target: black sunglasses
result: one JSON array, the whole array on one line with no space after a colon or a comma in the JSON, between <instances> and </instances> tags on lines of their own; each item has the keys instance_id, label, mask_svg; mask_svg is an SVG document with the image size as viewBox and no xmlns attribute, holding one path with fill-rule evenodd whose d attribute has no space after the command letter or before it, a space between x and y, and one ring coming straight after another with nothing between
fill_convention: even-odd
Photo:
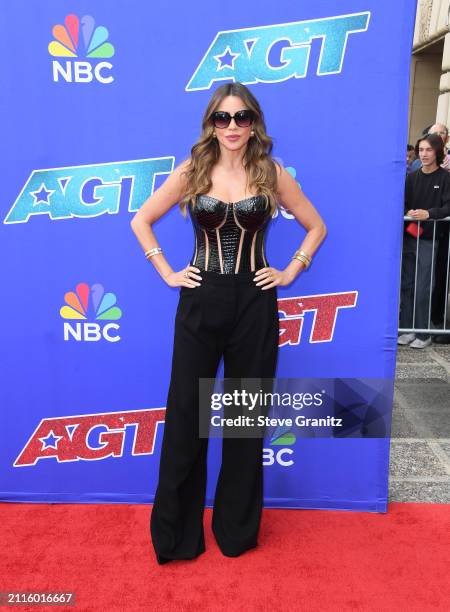
<instances>
[{"instance_id":1,"label":"black sunglasses","mask_svg":"<svg viewBox=\"0 0 450 612\"><path fill-rule=\"evenodd\" d=\"M211 119L213 125L217 128L227 128L230 124L232 118L234 118L235 122L238 127L249 127L253 122L255 118L255 112L249 109L244 110L237 111L233 116L229 113L224 111L217 111L212 114Z\"/></svg>"}]
</instances>

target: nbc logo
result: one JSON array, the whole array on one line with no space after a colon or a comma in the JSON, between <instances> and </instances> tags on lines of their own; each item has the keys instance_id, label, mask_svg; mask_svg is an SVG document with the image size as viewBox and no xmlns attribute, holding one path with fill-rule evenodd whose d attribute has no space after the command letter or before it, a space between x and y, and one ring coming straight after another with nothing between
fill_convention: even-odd
<instances>
[{"instance_id":1,"label":"nbc logo","mask_svg":"<svg viewBox=\"0 0 450 612\"><path fill-rule=\"evenodd\" d=\"M65 25L58 24L53 27L52 32L54 39L48 44L48 50L51 56L61 58L76 58L63 60L53 60L53 79L56 83L61 79L67 82L87 83L95 79L103 84L110 83L114 80L112 75L107 73L112 69L112 63L105 61L96 61L102 59L111 58L114 54L114 46L108 41L109 33L105 26L95 26L95 19L88 15L80 19L75 15L66 15ZM86 62L77 60L80 56L86 58Z\"/></svg>"},{"instance_id":2,"label":"nbc logo","mask_svg":"<svg viewBox=\"0 0 450 612\"><path fill-rule=\"evenodd\" d=\"M263 448L263 466L271 466L277 464L283 467L289 467L295 463L291 457L294 453L294 449L285 447L294 445L296 441L296 435L282 427L277 427L270 437L270 447ZM280 448L277 449L271 448L272 446Z\"/></svg>"},{"instance_id":3,"label":"nbc logo","mask_svg":"<svg viewBox=\"0 0 450 612\"><path fill-rule=\"evenodd\" d=\"M110 342L118 342L121 336L112 334L119 329L118 323L102 323L107 321L117 321L122 317L122 310L116 306L117 297L112 293L105 293L102 284L94 284L90 287L85 283L79 283L74 291L67 292L64 297L65 305L60 308L60 316L64 319L64 340L67 341L71 338L77 341L98 341L104 339ZM103 322L87 322L90 312L95 320Z\"/></svg>"}]
</instances>

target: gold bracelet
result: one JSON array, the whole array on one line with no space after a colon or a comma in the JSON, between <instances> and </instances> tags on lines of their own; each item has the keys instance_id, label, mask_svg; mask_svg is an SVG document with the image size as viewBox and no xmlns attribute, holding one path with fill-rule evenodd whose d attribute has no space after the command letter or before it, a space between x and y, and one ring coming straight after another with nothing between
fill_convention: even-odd
<instances>
[{"instance_id":1,"label":"gold bracelet","mask_svg":"<svg viewBox=\"0 0 450 612\"><path fill-rule=\"evenodd\" d=\"M310 263L307 259L300 255L296 255L298 254L292 256L292 259L298 259L298 260L303 262L307 265L310 265Z\"/></svg>"},{"instance_id":2,"label":"gold bracelet","mask_svg":"<svg viewBox=\"0 0 450 612\"><path fill-rule=\"evenodd\" d=\"M309 267L310 263L307 259L302 256L298 255L294 255L292 258L292 259L296 259L300 261L304 264L306 270Z\"/></svg>"},{"instance_id":3,"label":"gold bracelet","mask_svg":"<svg viewBox=\"0 0 450 612\"><path fill-rule=\"evenodd\" d=\"M162 248L160 247L155 247L145 252L145 257L148 259L153 256L159 253L162 253Z\"/></svg>"},{"instance_id":4,"label":"gold bracelet","mask_svg":"<svg viewBox=\"0 0 450 612\"><path fill-rule=\"evenodd\" d=\"M312 258L312 257L303 250L302 249L298 249L295 253L295 255L297 255L304 256L311 264Z\"/></svg>"}]
</instances>

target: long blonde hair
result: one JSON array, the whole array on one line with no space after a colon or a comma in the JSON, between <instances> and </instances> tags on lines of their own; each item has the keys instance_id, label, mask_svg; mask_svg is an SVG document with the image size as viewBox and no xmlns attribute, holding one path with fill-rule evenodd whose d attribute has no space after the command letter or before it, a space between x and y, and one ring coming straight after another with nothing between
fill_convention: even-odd
<instances>
[{"instance_id":1,"label":"long blonde hair","mask_svg":"<svg viewBox=\"0 0 450 612\"><path fill-rule=\"evenodd\" d=\"M275 212L278 202L276 191L277 181L277 173L275 164L279 165L271 156L273 145L272 139L266 132L264 117L261 107L255 97L247 87L240 82L223 84L215 90L203 116L202 125L202 132L198 141L192 146L190 160L184 172L187 188L183 197L180 201L180 208L183 215L187 216L186 209L189 202L195 207L195 195L200 194L205 194L212 188L211 171L220 157L220 146L217 139L213 135L214 127L210 119L212 114L226 96L239 96L247 107L255 113L256 117L252 125L254 134L248 141L243 160L249 188L256 194L264 195L271 210L271 215Z\"/></svg>"}]
</instances>

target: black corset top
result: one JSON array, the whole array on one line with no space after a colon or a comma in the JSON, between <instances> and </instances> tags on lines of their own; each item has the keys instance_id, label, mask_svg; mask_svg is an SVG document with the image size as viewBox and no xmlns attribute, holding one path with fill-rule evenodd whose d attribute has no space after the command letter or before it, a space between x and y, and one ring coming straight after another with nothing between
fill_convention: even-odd
<instances>
[{"instance_id":1,"label":"black corset top","mask_svg":"<svg viewBox=\"0 0 450 612\"><path fill-rule=\"evenodd\" d=\"M227 203L208 195L201 194L196 196L196 206L189 203L188 207L194 230L195 238L195 250L190 262L201 270L211 271L226 274L255 271L268 265L265 254L265 234L271 218L270 207L263 195L252 196L234 203Z\"/></svg>"}]
</instances>

